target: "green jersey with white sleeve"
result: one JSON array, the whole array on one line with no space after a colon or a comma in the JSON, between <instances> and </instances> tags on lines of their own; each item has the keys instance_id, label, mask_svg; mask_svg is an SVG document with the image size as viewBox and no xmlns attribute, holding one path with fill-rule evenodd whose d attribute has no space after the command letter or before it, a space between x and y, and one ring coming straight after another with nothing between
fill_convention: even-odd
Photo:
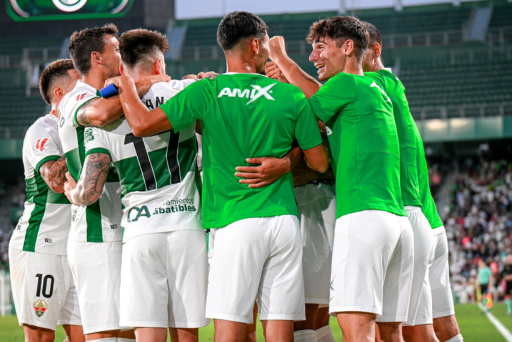
<instances>
[{"instance_id":1,"label":"green jersey with white sleeve","mask_svg":"<svg viewBox=\"0 0 512 342\"><path fill-rule=\"evenodd\" d=\"M27 131L23 145L23 160L27 197L23 214L12 235L9 246L20 250L48 254L67 255L67 243L69 231L71 214L71 206L65 195L53 192L46 183L39 172L42 165L49 161L60 159L64 154L58 132L58 120L53 114L47 114L36 121Z\"/></svg>"},{"instance_id":2,"label":"green jersey with white sleeve","mask_svg":"<svg viewBox=\"0 0 512 342\"><path fill-rule=\"evenodd\" d=\"M123 220L121 224L124 230L123 238L124 242L138 235L190 229L202 229L201 213L200 180L197 168L197 143L195 133L195 123L176 133L166 132L149 137L141 138L134 135L127 121L124 117L102 128L86 128L85 137L86 155L93 153L104 153L110 156L119 175L122 188ZM155 83L141 100L150 110L158 107L195 81L190 80Z\"/></svg>"},{"instance_id":3,"label":"green jersey with white sleeve","mask_svg":"<svg viewBox=\"0 0 512 342\"><path fill-rule=\"evenodd\" d=\"M101 195L98 201L88 207L72 205L72 216L70 238L77 241L95 242L120 241L123 237L120 223L122 214L120 196L121 189L118 177L112 165ZM80 178L85 159L85 147L84 140L85 128L77 123L77 114L80 108L91 100L100 97L99 92L88 84L78 81L74 89L63 98L59 106L59 132L69 171L76 181Z\"/></svg>"}]
</instances>

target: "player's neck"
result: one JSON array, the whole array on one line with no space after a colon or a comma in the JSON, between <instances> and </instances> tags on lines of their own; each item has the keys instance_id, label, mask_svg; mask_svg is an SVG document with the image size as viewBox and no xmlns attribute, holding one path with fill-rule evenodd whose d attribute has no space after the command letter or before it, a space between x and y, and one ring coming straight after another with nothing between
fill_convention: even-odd
<instances>
[{"instance_id":1,"label":"player's neck","mask_svg":"<svg viewBox=\"0 0 512 342\"><path fill-rule=\"evenodd\" d=\"M99 70L97 70L91 69L89 73L85 75L82 76L82 82L89 85L94 88L98 90L102 89L104 86L105 81L109 78L105 75Z\"/></svg>"},{"instance_id":2,"label":"player's neck","mask_svg":"<svg viewBox=\"0 0 512 342\"><path fill-rule=\"evenodd\" d=\"M58 104L54 105L55 104L52 104L52 108L51 109L50 114L58 118L58 112L57 107L58 109Z\"/></svg>"},{"instance_id":3,"label":"player's neck","mask_svg":"<svg viewBox=\"0 0 512 342\"><path fill-rule=\"evenodd\" d=\"M244 58L238 57L231 57L227 58L227 72L238 73L257 73L256 63L255 65L254 61L250 60L249 61Z\"/></svg>"},{"instance_id":4,"label":"player's neck","mask_svg":"<svg viewBox=\"0 0 512 342\"><path fill-rule=\"evenodd\" d=\"M372 69L371 72L376 72L380 70L385 69L385 67L382 62L381 58L378 58L374 64Z\"/></svg>"},{"instance_id":5,"label":"player's neck","mask_svg":"<svg viewBox=\"0 0 512 342\"><path fill-rule=\"evenodd\" d=\"M344 73L348 73L350 74L363 76L364 74L362 64L355 59L357 58L348 58L346 62L342 71Z\"/></svg>"}]
</instances>

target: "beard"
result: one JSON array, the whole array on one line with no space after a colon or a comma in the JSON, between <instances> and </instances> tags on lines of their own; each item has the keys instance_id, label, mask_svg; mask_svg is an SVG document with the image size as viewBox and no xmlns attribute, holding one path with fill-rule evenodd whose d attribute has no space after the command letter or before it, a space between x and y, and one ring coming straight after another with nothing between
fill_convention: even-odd
<instances>
[{"instance_id":1,"label":"beard","mask_svg":"<svg viewBox=\"0 0 512 342\"><path fill-rule=\"evenodd\" d=\"M115 68L111 66L113 65L109 63L105 63L104 66L107 72L107 78L110 78L118 76L122 75L120 73L119 67Z\"/></svg>"}]
</instances>

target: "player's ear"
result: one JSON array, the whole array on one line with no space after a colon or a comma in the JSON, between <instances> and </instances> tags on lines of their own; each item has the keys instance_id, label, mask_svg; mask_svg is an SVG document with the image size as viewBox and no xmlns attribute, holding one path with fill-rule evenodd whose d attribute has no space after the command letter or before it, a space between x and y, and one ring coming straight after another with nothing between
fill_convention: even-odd
<instances>
[{"instance_id":1,"label":"player's ear","mask_svg":"<svg viewBox=\"0 0 512 342\"><path fill-rule=\"evenodd\" d=\"M120 67L120 74L124 76L125 74L125 72L123 64L121 62Z\"/></svg>"},{"instance_id":2,"label":"player's ear","mask_svg":"<svg viewBox=\"0 0 512 342\"><path fill-rule=\"evenodd\" d=\"M382 52L381 45L379 43L375 43L374 45L374 49L375 59L379 58L381 55L381 50Z\"/></svg>"},{"instance_id":3,"label":"player's ear","mask_svg":"<svg viewBox=\"0 0 512 342\"><path fill-rule=\"evenodd\" d=\"M94 64L101 64L101 58L99 53L94 51L91 54L91 66L94 62Z\"/></svg>"},{"instance_id":4,"label":"player's ear","mask_svg":"<svg viewBox=\"0 0 512 342\"><path fill-rule=\"evenodd\" d=\"M63 88L57 87L56 87L53 92L54 93L54 97L60 101L64 96L66 93Z\"/></svg>"},{"instance_id":5,"label":"player's ear","mask_svg":"<svg viewBox=\"0 0 512 342\"><path fill-rule=\"evenodd\" d=\"M156 72L156 75L160 75L162 74L161 69L161 59L157 59L153 64L154 71Z\"/></svg>"},{"instance_id":6,"label":"player's ear","mask_svg":"<svg viewBox=\"0 0 512 342\"><path fill-rule=\"evenodd\" d=\"M257 55L259 54L260 47L260 43L258 39L256 38L254 38L251 42L251 46L254 53Z\"/></svg>"},{"instance_id":7,"label":"player's ear","mask_svg":"<svg viewBox=\"0 0 512 342\"><path fill-rule=\"evenodd\" d=\"M345 55L349 56L350 55L354 52L354 44L353 40L349 39L347 39L344 45L344 51Z\"/></svg>"}]
</instances>

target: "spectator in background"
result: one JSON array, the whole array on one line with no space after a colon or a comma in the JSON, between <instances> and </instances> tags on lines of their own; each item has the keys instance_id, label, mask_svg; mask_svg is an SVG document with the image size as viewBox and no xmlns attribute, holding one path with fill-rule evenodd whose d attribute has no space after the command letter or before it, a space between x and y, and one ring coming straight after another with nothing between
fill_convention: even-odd
<instances>
[{"instance_id":1,"label":"spectator in background","mask_svg":"<svg viewBox=\"0 0 512 342\"><path fill-rule=\"evenodd\" d=\"M478 273L478 277L479 285L481 293L481 298L483 306L487 309L486 305L487 303L489 287L492 286L492 272L491 270L482 259L478 261L479 268Z\"/></svg>"}]
</instances>

